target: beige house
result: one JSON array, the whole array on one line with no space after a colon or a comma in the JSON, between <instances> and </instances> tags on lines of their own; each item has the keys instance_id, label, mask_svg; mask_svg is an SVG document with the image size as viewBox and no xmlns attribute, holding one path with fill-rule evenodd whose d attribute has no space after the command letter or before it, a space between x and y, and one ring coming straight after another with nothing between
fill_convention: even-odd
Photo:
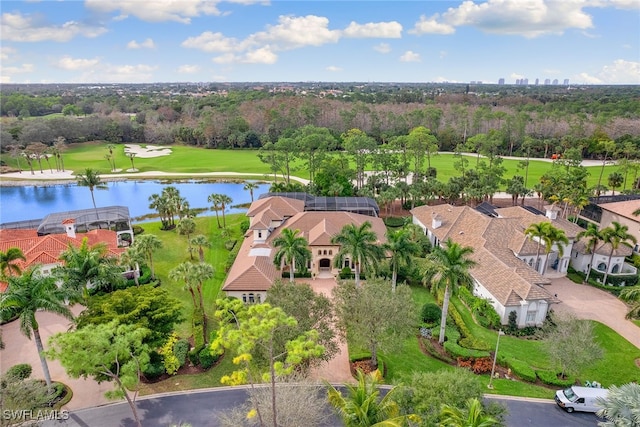
<instances>
[{"instance_id":1,"label":"beige house","mask_svg":"<svg viewBox=\"0 0 640 427\"><path fill-rule=\"evenodd\" d=\"M459 244L474 248L472 258L478 264L470 270L474 281L474 294L490 301L500 316L503 324L507 324L510 311L516 311L518 326L540 325L546 317L550 304L558 302L553 293L545 287L551 283L547 276L565 275L568 267L572 244L576 236L582 229L576 225L557 216L557 210L549 205L545 214L520 207L492 208L484 213L467 206L453 206L447 204L436 206L422 206L412 210L413 222L423 229L434 246L450 238ZM523 233L530 224L546 221L565 231L570 243L563 246L562 257L555 245L551 248L548 264L543 242L538 255L538 244Z\"/></svg>"},{"instance_id":2,"label":"beige house","mask_svg":"<svg viewBox=\"0 0 640 427\"><path fill-rule=\"evenodd\" d=\"M640 253L640 216L634 216L633 213L640 208L640 200L634 200L630 201L625 201L609 203L606 203L598 205L602 210L602 215L600 223L600 228L608 227L614 221L627 226L629 230L628 232L635 237L638 243L633 247L635 253Z\"/></svg>"},{"instance_id":3,"label":"beige house","mask_svg":"<svg viewBox=\"0 0 640 427\"><path fill-rule=\"evenodd\" d=\"M309 205L308 201L281 196L271 196L254 201L246 214L250 219L250 225L235 261L230 270L222 288L228 296L236 297L248 303L265 301L266 292L276 280L282 277L282 272L273 262L276 250L272 245L273 240L278 237L284 228L301 230L299 235L307 239L312 258L307 265L312 277L336 277L343 267L354 268L351 260L346 259L341 267L334 266L334 261L340 247L331 243L331 238L340 232L344 225L351 224L360 225L369 220L381 243L385 241L386 228L382 220L378 217L345 211L305 211L305 207Z\"/></svg>"}]
</instances>

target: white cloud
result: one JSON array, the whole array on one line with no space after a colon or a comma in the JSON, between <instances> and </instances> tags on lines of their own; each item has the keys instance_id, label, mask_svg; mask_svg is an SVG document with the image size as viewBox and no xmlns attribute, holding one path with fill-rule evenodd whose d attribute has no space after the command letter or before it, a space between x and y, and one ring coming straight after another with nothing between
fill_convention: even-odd
<instances>
[{"instance_id":1,"label":"white cloud","mask_svg":"<svg viewBox=\"0 0 640 427\"><path fill-rule=\"evenodd\" d=\"M592 76L587 73L581 73L576 76L574 76L573 80L581 84L601 84L604 82L598 78L594 76Z\"/></svg>"},{"instance_id":2,"label":"white cloud","mask_svg":"<svg viewBox=\"0 0 640 427\"><path fill-rule=\"evenodd\" d=\"M269 46L265 46L255 50L247 52L244 57L241 61L247 63L253 63L272 64L277 61L277 55L273 53Z\"/></svg>"},{"instance_id":3,"label":"white cloud","mask_svg":"<svg viewBox=\"0 0 640 427\"><path fill-rule=\"evenodd\" d=\"M140 83L153 81L153 73L158 67L144 64L130 65L125 65L101 64L82 74L79 79L73 79L76 81L91 83Z\"/></svg>"},{"instance_id":4,"label":"white cloud","mask_svg":"<svg viewBox=\"0 0 640 427\"><path fill-rule=\"evenodd\" d=\"M576 29L585 30L593 27L592 17L582 9L602 2L597 0L550 1L540 0L488 0L479 4L468 0L458 6L449 8L446 12L428 18L423 16L411 32L417 34L431 33L442 34L452 34L458 26L472 26L488 33L519 35L529 38L550 34L560 34L569 29ZM626 3L624 0L617 3Z\"/></svg>"},{"instance_id":5,"label":"white cloud","mask_svg":"<svg viewBox=\"0 0 640 427\"><path fill-rule=\"evenodd\" d=\"M61 25L55 25L44 22L42 18L38 16L26 15L17 12L15 13L3 13L0 19L0 38L4 41L29 42L51 41L60 42L66 42L77 36L82 36L90 38L96 37L106 32L106 28L94 25L88 26L75 21L68 21Z\"/></svg>"},{"instance_id":6,"label":"white cloud","mask_svg":"<svg viewBox=\"0 0 640 427\"><path fill-rule=\"evenodd\" d=\"M139 43L135 40L131 40L127 45L128 50L129 49L153 49L156 47L154 41L150 38L146 38L143 42Z\"/></svg>"},{"instance_id":7,"label":"white cloud","mask_svg":"<svg viewBox=\"0 0 640 427\"><path fill-rule=\"evenodd\" d=\"M515 80L518 79L524 79L525 77L526 76L516 73L511 73L510 77Z\"/></svg>"},{"instance_id":8,"label":"white cloud","mask_svg":"<svg viewBox=\"0 0 640 427\"><path fill-rule=\"evenodd\" d=\"M30 73L34 71L34 67L33 64L22 64L21 66L15 67L17 66L12 66L8 67L2 66L0 69L0 73L4 75L5 74L10 74L8 75L17 74Z\"/></svg>"},{"instance_id":9,"label":"white cloud","mask_svg":"<svg viewBox=\"0 0 640 427\"><path fill-rule=\"evenodd\" d=\"M212 58L212 62L219 64L228 64L236 62L240 62L240 57L232 53L225 53L225 54Z\"/></svg>"},{"instance_id":10,"label":"white cloud","mask_svg":"<svg viewBox=\"0 0 640 427\"><path fill-rule=\"evenodd\" d=\"M387 43L381 43L373 47L373 49L380 53L387 54L391 52L391 48L389 44Z\"/></svg>"},{"instance_id":11,"label":"white cloud","mask_svg":"<svg viewBox=\"0 0 640 427\"><path fill-rule=\"evenodd\" d=\"M287 16L280 16L277 25L269 25L265 31L255 33L249 36L242 44L248 47L252 46L269 44L273 50L289 50L307 46L319 46L330 43L336 43L340 37L340 31L328 29L329 18L312 15L308 15L303 17Z\"/></svg>"},{"instance_id":12,"label":"white cloud","mask_svg":"<svg viewBox=\"0 0 640 427\"><path fill-rule=\"evenodd\" d=\"M410 30L409 33L418 35L425 34L439 34L446 35L455 33L455 28L449 24L436 22L440 14L437 14L432 17L428 18L424 16L421 16L419 21L415 24L414 29Z\"/></svg>"},{"instance_id":13,"label":"white cloud","mask_svg":"<svg viewBox=\"0 0 640 427\"><path fill-rule=\"evenodd\" d=\"M233 38L227 38L220 32L215 33L207 31L196 37L191 37L182 42L181 47L190 48L201 50L207 52L214 52L221 53L232 52L238 48L238 41Z\"/></svg>"},{"instance_id":14,"label":"white cloud","mask_svg":"<svg viewBox=\"0 0 640 427\"><path fill-rule=\"evenodd\" d=\"M177 72L183 74L192 74L196 73L200 71L200 66L196 65L190 65L186 64L179 67L178 66Z\"/></svg>"},{"instance_id":15,"label":"white cloud","mask_svg":"<svg viewBox=\"0 0 640 427\"><path fill-rule=\"evenodd\" d=\"M330 66L326 67L326 70L332 72L338 72L342 71L342 68L335 66Z\"/></svg>"},{"instance_id":16,"label":"white cloud","mask_svg":"<svg viewBox=\"0 0 640 427\"><path fill-rule=\"evenodd\" d=\"M617 84L622 83L640 84L640 62L632 61L627 61L619 58L609 65L605 65L599 75L607 84Z\"/></svg>"},{"instance_id":17,"label":"white cloud","mask_svg":"<svg viewBox=\"0 0 640 427\"><path fill-rule=\"evenodd\" d=\"M410 51L406 51L400 58L400 62L420 62L420 54L414 52L409 50Z\"/></svg>"},{"instance_id":18,"label":"white cloud","mask_svg":"<svg viewBox=\"0 0 640 427\"><path fill-rule=\"evenodd\" d=\"M65 56L57 61L55 64L58 68L60 68L73 71L93 68L101 62L97 58L91 59L83 59L79 58L75 59L69 56Z\"/></svg>"},{"instance_id":19,"label":"white cloud","mask_svg":"<svg viewBox=\"0 0 640 427\"><path fill-rule=\"evenodd\" d=\"M14 48L6 46L2 46L1 48L0 46L0 60L1 60L5 61L9 59L9 57L17 52Z\"/></svg>"},{"instance_id":20,"label":"white cloud","mask_svg":"<svg viewBox=\"0 0 640 427\"><path fill-rule=\"evenodd\" d=\"M373 23L359 24L353 21L342 32L345 37L356 38L401 38L402 30L402 25L396 21L388 22Z\"/></svg>"},{"instance_id":21,"label":"white cloud","mask_svg":"<svg viewBox=\"0 0 640 427\"><path fill-rule=\"evenodd\" d=\"M205 0L156 0L148 4L142 3L138 0L85 0L85 6L95 11L106 13L117 11L119 12L119 18L125 15L134 16L144 21L153 22L173 21L186 24L190 23L192 18L204 15L221 15L217 7L217 1Z\"/></svg>"}]
</instances>

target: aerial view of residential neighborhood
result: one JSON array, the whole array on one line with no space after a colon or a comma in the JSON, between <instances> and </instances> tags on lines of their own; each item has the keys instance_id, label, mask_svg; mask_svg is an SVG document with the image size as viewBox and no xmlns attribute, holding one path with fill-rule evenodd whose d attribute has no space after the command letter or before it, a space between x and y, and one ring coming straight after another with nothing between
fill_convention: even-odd
<instances>
[{"instance_id":1,"label":"aerial view of residential neighborhood","mask_svg":"<svg viewBox=\"0 0 640 427\"><path fill-rule=\"evenodd\" d=\"M640 426L640 3L626 0L327 1L199 0L160 1L98 0L51 2L10 0L2 3L0 22L0 426L181 427L314 427L421 426L472 427Z\"/></svg>"}]
</instances>

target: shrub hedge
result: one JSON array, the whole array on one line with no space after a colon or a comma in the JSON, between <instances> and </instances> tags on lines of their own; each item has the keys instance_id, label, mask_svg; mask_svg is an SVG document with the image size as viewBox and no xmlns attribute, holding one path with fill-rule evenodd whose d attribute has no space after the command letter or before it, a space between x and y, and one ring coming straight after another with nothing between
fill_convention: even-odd
<instances>
[{"instance_id":1,"label":"shrub hedge","mask_svg":"<svg viewBox=\"0 0 640 427\"><path fill-rule=\"evenodd\" d=\"M31 376L32 372L32 365L25 363L21 363L23 364L18 364L13 366L9 368L5 374L5 377L17 381L22 381L27 379Z\"/></svg>"},{"instance_id":2,"label":"shrub hedge","mask_svg":"<svg viewBox=\"0 0 640 427\"><path fill-rule=\"evenodd\" d=\"M535 382L537 378L536 371L525 362L515 359L509 357L506 361L507 366L511 369L513 373L520 378L525 381L531 382Z\"/></svg>"},{"instance_id":3,"label":"shrub hedge","mask_svg":"<svg viewBox=\"0 0 640 427\"><path fill-rule=\"evenodd\" d=\"M209 347L205 346L199 353L199 358L200 366L204 369L208 369L216 363L220 356L212 353Z\"/></svg>"},{"instance_id":4,"label":"shrub hedge","mask_svg":"<svg viewBox=\"0 0 640 427\"><path fill-rule=\"evenodd\" d=\"M548 385L563 387L568 387L576 383L575 377L569 376L565 379L558 378L558 374L555 373L555 371L543 370L536 370L535 372L537 377L544 383Z\"/></svg>"},{"instance_id":5,"label":"shrub hedge","mask_svg":"<svg viewBox=\"0 0 640 427\"><path fill-rule=\"evenodd\" d=\"M189 352L190 346L189 342L185 339L180 339L174 344L173 351L181 367L186 364L187 358Z\"/></svg>"}]
</instances>

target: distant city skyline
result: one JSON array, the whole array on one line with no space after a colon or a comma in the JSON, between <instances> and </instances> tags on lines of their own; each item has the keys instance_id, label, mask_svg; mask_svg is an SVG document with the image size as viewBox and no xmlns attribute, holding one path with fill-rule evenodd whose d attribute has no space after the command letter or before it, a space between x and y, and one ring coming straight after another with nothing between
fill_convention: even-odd
<instances>
[{"instance_id":1,"label":"distant city skyline","mask_svg":"<svg viewBox=\"0 0 640 427\"><path fill-rule=\"evenodd\" d=\"M527 79L540 85L567 80L573 84L640 84L640 42L638 22L640 0L578 0L394 1L378 1L158 0L142 3L138 0L28 1L3 1L0 19L0 81L4 83L140 83L163 82L281 82L312 81L498 83L502 77L506 85Z\"/></svg>"}]
</instances>

